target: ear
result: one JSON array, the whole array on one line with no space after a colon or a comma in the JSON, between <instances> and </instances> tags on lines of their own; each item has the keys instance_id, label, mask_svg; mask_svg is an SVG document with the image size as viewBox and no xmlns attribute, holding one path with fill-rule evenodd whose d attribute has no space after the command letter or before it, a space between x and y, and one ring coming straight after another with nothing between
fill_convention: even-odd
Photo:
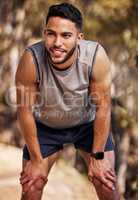
<instances>
[{"instance_id":1,"label":"ear","mask_svg":"<svg viewBox=\"0 0 138 200\"><path fill-rule=\"evenodd\" d=\"M78 35L78 40L80 40L84 39L84 35L81 31Z\"/></svg>"},{"instance_id":2,"label":"ear","mask_svg":"<svg viewBox=\"0 0 138 200\"><path fill-rule=\"evenodd\" d=\"M46 32L46 28L44 27L42 31L42 36L44 37Z\"/></svg>"}]
</instances>

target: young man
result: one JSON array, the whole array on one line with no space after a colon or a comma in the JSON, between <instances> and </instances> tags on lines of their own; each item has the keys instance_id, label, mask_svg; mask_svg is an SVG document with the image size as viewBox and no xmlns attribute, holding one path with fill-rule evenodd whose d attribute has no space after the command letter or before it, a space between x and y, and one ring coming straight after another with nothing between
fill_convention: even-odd
<instances>
[{"instance_id":1,"label":"young man","mask_svg":"<svg viewBox=\"0 0 138 200\"><path fill-rule=\"evenodd\" d=\"M110 93L111 80L110 69L110 62L102 46L96 42L83 40L82 25L82 17L80 11L72 5L64 2L63 4L50 6L43 32L44 40L28 47L25 51L20 61L16 75L18 114L18 118L26 144L23 151L23 169L20 180L23 189L22 196L22 200L40 200L42 195L43 188L47 182L48 175L52 166L57 159L65 143L74 143L75 148L79 150L82 156L86 162L88 167L88 178L94 185L100 200L120 200L116 186L116 176L114 170L114 150L110 132L110 112L111 108Z\"/></svg>"}]
</instances>

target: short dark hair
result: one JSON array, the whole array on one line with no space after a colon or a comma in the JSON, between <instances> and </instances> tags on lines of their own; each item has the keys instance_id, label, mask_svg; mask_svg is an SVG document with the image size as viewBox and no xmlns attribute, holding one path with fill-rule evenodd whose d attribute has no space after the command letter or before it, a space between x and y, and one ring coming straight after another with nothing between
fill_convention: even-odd
<instances>
[{"instance_id":1,"label":"short dark hair","mask_svg":"<svg viewBox=\"0 0 138 200\"><path fill-rule=\"evenodd\" d=\"M50 17L54 17L58 16L62 18L68 19L75 23L77 30L78 28L81 32L82 30L83 22L82 15L78 8L77 8L71 4L67 3L60 3L62 4L58 4L50 6L48 12L45 23L47 24Z\"/></svg>"}]
</instances>

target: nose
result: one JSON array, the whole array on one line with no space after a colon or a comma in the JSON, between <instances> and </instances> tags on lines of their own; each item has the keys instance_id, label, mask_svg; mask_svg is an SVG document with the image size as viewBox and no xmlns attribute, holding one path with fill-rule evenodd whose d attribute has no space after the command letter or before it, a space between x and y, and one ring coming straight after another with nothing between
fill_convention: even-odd
<instances>
[{"instance_id":1,"label":"nose","mask_svg":"<svg viewBox=\"0 0 138 200\"><path fill-rule=\"evenodd\" d=\"M55 42L54 43L56 47L58 47L62 46L62 42L61 37L57 36L55 39Z\"/></svg>"}]
</instances>

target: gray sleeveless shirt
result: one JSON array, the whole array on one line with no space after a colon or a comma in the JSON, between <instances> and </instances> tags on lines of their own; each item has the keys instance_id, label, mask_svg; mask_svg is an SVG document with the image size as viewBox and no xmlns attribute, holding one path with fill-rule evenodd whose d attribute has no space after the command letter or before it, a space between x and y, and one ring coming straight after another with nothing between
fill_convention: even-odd
<instances>
[{"instance_id":1,"label":"gray sleeveless shirt","mask_svg":"<svg viewBox=\"0 0 138 200\"><path fill-rule=\"evenodd\" d=\"M92 103L89 93L89 85L92 75L92 68L94 61L94 59L98 45L98 43L91 41L81 40L77 46L78 54L76 61L69 68L62 71L61 70L57 70L50 64L45 46L43 40L25 49L30 51L33 57L35 63L36 69L37 81L39 85L39 90L37 96L37 103L32 109L35 119L48 126L55 128L59 128L59 129L72 127L78 125L87 123L92 121L95 117L95 107Z\"/></svg>"}]
</instances>

